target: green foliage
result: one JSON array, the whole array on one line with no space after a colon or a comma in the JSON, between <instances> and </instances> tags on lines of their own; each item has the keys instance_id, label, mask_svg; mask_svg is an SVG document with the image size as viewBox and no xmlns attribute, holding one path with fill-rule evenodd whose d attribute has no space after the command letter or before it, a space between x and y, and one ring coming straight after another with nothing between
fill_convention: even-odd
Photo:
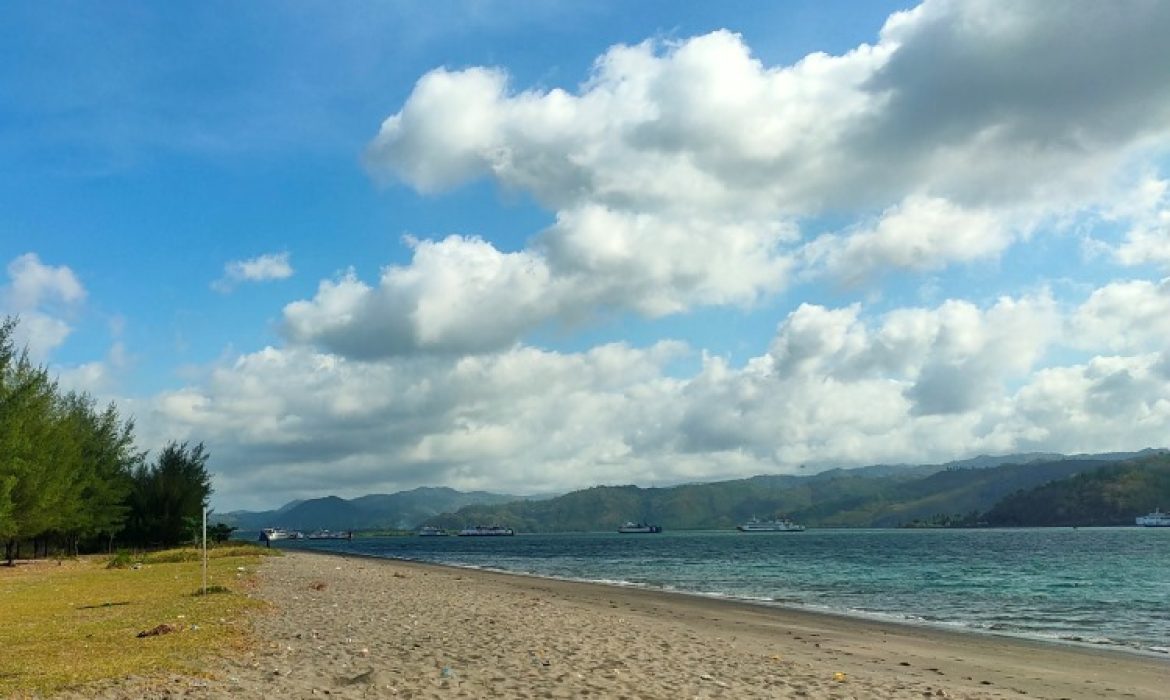
<instances>
[{"instance_id":1,"label":"green foliage","mask_svg":"<svg viewBox=\"0 0 1170 700\"><path fill-rule=\"evenodd\" d=\"M1134 518L1170 503L1170 456L1163 455L1125 463L1049 483L1029 490L1022 490L1004 499L988 511L982 518L988 525L1009 526L1091 526L1134 525Z\"/></svg>"},{"instance_id":2,"label":"green foliage","mask_svg":"<svg viewBox=\"0 0 1170 700\"><path fill-rule=\"evenodd\" d=\"M140 465L133 473L132 484L127 503L129 511L124 539L140 546L175 546L193 539L194 529L201 520L202 512L212 491L210 474L206 466L209 456L202 443L192 446L187 443L170 442L159 454L153 463Z\"/></svg>"},{"instance_id":3,"label":"green foliage","mask_svg":"<svg viewBox=\"0 0 1170 700\"><path fill-rule=\"evenodd\" d=\"M155 564L166 563L178 563L183 562L198 561L202 559L202 553L200 549L193 547L184 547L148 553L143 558L143 563Z\"/></svg>"},{"instance_id":4,"label":"green foliage","mask_svg":"<svg viewBox=\"0 0 1170 700\"><path fill-rule=\"evenodd\" d=\"M209 541L217 544L226 542L230 539L231 535L238 528L222 523L217 523L208 527L207 534Z\"/></svg>"},{"instance_id":5,"label":"green foliage","mask_svg":"<svg viewBox=\"0 0 1170 700\"><path fill-rule=\"evenodd\" d=\"M107 568L114 569L125 569L129 568L138 561L128 550L119 550L110 558L107 564Z\"/></svg>"},{"instance_id":6,"label":"green foliage","mask_svg":"<svg viewBox=\"0 0 1170 700\"><path fill-rule=\"evenodd\" d=\"M133 427L130 421L123 422L112 405L99 412L92 398L82 393L62 393L43 367L34 365L26 351L17 351L13 341L16 319L9 318L0 323L0 540L5 542L7 559L11 559L20 540L56 540L69 551L76 551L80 541L112 537L120 528L126 514L123 502L129 490L129 472L140 457L133 449Z\"/></svg>"},{"instance_id":7,"label":"green foliage","mask_svg":"<svg viewBox=\"0 0 1170 700\"><path fill-rule=\"evenodd\" d=\"M11 561L23 541L47 552L50 540L67 553L76 553L82 543L109 548L128 522L136 527L125 539L136 544L178 544L191 517L197 517L210 492L210 477L206 469L207 456L202 445L170 444L150 466L134 446L133 421L121 419L114 404L100 409L87 393L61 392L44 367L33 364L26 351L18 351L13 342L16 319L8 318L0 322L0 539L5 545L6 558Z\"/></svg>"},{"instance_id":8,"label":"green foliage","mask_svg":"<svg viewBox=\"0 0 1170 700\"><path fill-rule=\"evenodd\" d=\"M198 561L202 559L203 553L200 548L190 547L185 547L145 553L141 558L142 563L147 564L177 563ZM281 556L280 550L261 547L251 544L233 544L228 546L208 548L208 559L244 556Z\"/></svg>"}]
</instances>

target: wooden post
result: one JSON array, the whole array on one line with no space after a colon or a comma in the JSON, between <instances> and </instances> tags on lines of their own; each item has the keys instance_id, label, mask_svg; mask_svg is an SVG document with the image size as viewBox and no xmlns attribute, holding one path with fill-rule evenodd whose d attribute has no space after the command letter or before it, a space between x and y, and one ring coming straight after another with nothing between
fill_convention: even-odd
<instances>
[{"instance_id":1,"label":"wooden post","mask_svg":"<svg viewBox=\"0 0 1170 700\"><path fill-rule=\"evenodd\" d=\"M202 510L202 589L203 595L207 595L207 572L208 562L207 539L207 508L205 505Z\"/></svg>"}]
</instances>

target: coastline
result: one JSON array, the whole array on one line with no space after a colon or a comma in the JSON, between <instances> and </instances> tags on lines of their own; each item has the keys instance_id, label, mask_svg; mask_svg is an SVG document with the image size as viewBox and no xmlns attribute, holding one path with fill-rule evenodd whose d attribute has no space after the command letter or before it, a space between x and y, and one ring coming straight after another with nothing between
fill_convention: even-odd
<instances>
[{"instance_id":1,"label":"coastline","mask_svg":"<svg viewBox=\"0 0 1170 700\"><path fill-rule=\"evenodd\" d=\"M1170 661L1152 655L877 620L660 590L558 579L350 554L286 550L285 556L264 561L256 594L274 604L274 611L252 616L254 648L209 670L212 678L198 681L171 679L162 690L127 682L100 689L99 697L173 697L220 698L268 695L275 697L428 697L831 698L1161 698L1170 684Z\"/></svg>"},{"instance_id":2,"label":"coastline","mask_svg":"<svg viewBox=\"0 0 1170 700\"><path fill-rule=\"evenodd\" d=\"M680 590L626 581L564 577L478 566L442 563L410 558L320 549L297 549L293 551L348 558L388 561L444 569L566 583L602 586L632 591L642 591L686 598L716 601L799 615L806 614L816 617L840 618L880 626L919 628L946 634L983 636L998 639L1112 654L1170 661L1170 653L1161 651L1159 647L1141 647L1110 642L1102 643L1056 636L1047 637L1035 634L984 628L969 625L876 612L848 611L769 599L746 598L724 593Z\"/></svg>"}]
</instances>

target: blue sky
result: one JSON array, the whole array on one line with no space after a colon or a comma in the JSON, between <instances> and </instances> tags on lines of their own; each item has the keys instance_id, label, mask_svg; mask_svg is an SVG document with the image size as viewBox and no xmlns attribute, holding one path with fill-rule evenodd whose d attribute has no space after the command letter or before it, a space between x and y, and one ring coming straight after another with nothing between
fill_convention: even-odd
<instances>
[{"instance_id":1,"label":"blue sky","mask_svg":"<svg viewBox=\"0 0 1170 700\"><path fill-rule=\"evenodd\" d=\"M134 415L144 450L173 438L205 441L213 457L217 508L273 506L295 497L387 491L432 484L516 492L552 491L603 483L657 484L889 461L921 462L1024 450L1091 451L1163 446L1170 417L1170 232L1166 156L1170 138L1170 60L1160 45L1170 21L1159 4L1013 6L996 2L586 3L393 3L5 4L0 22L0 313L21 315L21 339L71 387L86 390Z\"/></svg>"}]
</instances>

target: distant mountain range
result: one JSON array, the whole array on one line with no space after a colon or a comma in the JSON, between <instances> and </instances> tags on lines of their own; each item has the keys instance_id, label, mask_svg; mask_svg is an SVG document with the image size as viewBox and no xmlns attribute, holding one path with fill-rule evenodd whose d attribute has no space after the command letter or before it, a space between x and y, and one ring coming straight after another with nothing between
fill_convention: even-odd
<instances>
[{"instance_id":1,"label":"distant mountain range","mask_svg":"<svg viewBox=\"0 0 1170 700\"><path fill-rule=\"evenodd\" d=\"M1161 478L1162 471L1170 473L1170 454L1165 449L1134 452L1066 456L1040 453L980 457L936 465L879 465L850 469L834 469L810 475L765 475L744 479L660 488L629 486L599 486L541 500L484 492L467 493L445 488L430 488L344 500L335 496L291 502L279 509L260 513L241 511L221 515L218 519L246 531L272 526L300 529L412 529L425 525L454 529L476 524L501 524L523 532L608 531L629 520L651 522L669 529L728 529L750 518L784 514L811 527L884 527L983 524L1122 524L1160 504L1170 505L1170 477ZM1077 476L1097 473L1081 491L1096 489L1129 495L1114 499L1111 511L1086 504L1080 511L1068 505L1075 499L1056 486ZM1057 517L1047 511L1063 502L1066 513ZM1130 486L1128 491L1113 482L1119 479ZM1144 490L1131 488L1138 481L1146 486Z\"/></svg>"},{"instance_id":2,"label":"distant mountain range","mask_svg":"<svg viewBox=\"0 0 1170 700\"><path fill-rule=\"evenodd\" d=\"M441 513L450 512L471 504L500 504L520 500L520 496L482 492L464 492L442 487L424 487L392 494L374 494L348 500L333 496L291 502L275 510L259 512L237 511L215 515L213 519L246 531L276 526L301 530L331 529L338 530L414 529L420 522Z\"/></svg>"},{"instance_id":3,"label":"distant mountain range","mask_svg":"<svg viewBox=\"0 0 1170 700\"><path fill-rule=\"evenodd\" d=\"M451 529L478 523L498 524L526 532L547 532L612 530L627 520L650 522L671 530L704 529L729 529L750 518L785 515L811 527L880 527L974 525L985 521L984 514L1007 497L1082 474L1131 461L1141 470L1170 469L1170 457L1163 449L1138 452L1072 456L1016 455L1001 458L985 457L939 465L909 466L880 465L855 469L832 470L808 476L778 475L666 488L642 488L635 486L600 486L541 501L488 505L473 505L428 519L424 524ZM1147 512L1146 501L1162 497L1170 504L1170 491L1145 493L1142 500L1119 505L1121 511ZM1037 514L1042 511L1042 500L1036 502ZM1117 524L1087 521L1080 524Z\"/></svg>"}]
</instances>

